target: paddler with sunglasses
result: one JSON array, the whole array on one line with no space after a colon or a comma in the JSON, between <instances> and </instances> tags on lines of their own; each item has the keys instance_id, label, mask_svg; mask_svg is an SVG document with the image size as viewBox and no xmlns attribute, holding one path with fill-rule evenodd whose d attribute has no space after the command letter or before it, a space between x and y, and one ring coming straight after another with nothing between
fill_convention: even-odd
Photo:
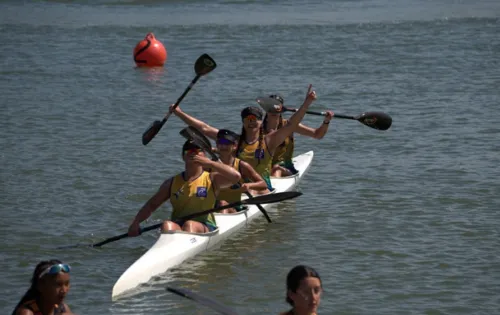
<instances>
[{"instance_id":1,"label":"paddler with sunglasses","mask_svg":"<svg viewBox=\"0 0 500 315\"><path fill-rule=\"evenodd\" d=\"M239 140L236 155L239 159L251 165L266 182L268 189L272 191L272 187L270 179L272 167L272 160L274 153L280 144L295 131L296 127L300 123L309 107L316 98L316 93L309 84L309 88L303 104L290 118L287 124L282 128L266 134L263 129L263 113L261 109L257 107L247 107L243 109L241 113L242 125L242 131ZM219 130L185 113L178 107L172 105L169 110L180 118L187 124L199 130L208 137L217 140L217 134Z\"/></svg>"},{"instance_id":2,"label":"paddler with sunglasses","mask_svg":"<svg viewBox=\"0 0 500 315\"><path fill-rule=\"evenodd\" d=\"M213 214L202 215L190 220L184 221L182 217L210 209L215 207L219 191L239 182L241 178L240 173L232 167L219 162L208 159L200 147L193 142L189 140L184 143L182 150L182 157L185 163L184 171L164 181L157 192L150 198L140 210L131 224L128 231L129 236L136 236L140 234L140 223L145 220L166 201L170 200L173 209L171 219L164 221L161 228L162 232L180 230L192 233L205 233L213 231L217 228ZM210 169L211 173L204 170Z\"/></svg>"},{"instance_id":3,"label":"paddler with sunglasses","mask_svg":"<svg viewBox=\"0 0 500 315\"><path fill-rule=\"evenodd\" d=\"M217 134L216 146L221 162L232 167L241 174L241 178L240 182L228 188L221 189L218 198L218 205L222 206L235 202L240 201L242 193L249 192L253 194L257 193L258 194L269 193L266 183L262 177L255 171L251 165L235 157L236 148L238 143L239 135L227 129L220 129ZM243 210L242 205L234 208L225 209L220 213L234 213Z\"/></svg>"},{"instance_id":4,"label":"paddler with sunglasses","mask_svg":"<svg viewBox=\"0 0 500 315\"><path fill-rule=\"evenodd\" d=\"M15 308L12 315L73 315L69 307L64 301L70 287L70 266L58 260L40 261L35 268L31 281L31 285L25 294Z\"/></svg>"},{"instance_id":5,"label":"paddler with sunglasses","mask_svg":"<svg viewBox=\"0 0 500 315\"><path fill-rule=\"evenodd\" d=\"M289 176L297 173L292 161L294 150L294 136L293 133L283 141L274 152L272 164L272 176L279 177ZM284 100L282 96L278 95L270 95L269 97L279 101L280 105L268 109L263 123L265 133L269 133L284 127L289 122L282 117L282 109L284 105ZM316 139L322 139L328 131L329 124L334 115L333 111L326 111L326 114L322 123L318 128L312 128L301 123L298 124L294 131L296 133Z\"/></svg>"}]
</instances>

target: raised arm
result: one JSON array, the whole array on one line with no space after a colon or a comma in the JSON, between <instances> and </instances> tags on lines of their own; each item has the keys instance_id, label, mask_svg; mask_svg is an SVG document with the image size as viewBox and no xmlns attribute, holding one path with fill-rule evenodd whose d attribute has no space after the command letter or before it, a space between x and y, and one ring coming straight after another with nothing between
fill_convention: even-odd
<instances>
[{"instance_id":1,"label":"raised arm","mask_svg":"<svg viewBox=\"0 0 500 315\"><path fill-rule=\"evenodd\" d=\"M249 182L244 184L248 190L263 190L268 189L267 184L264 180L261 175L259 175L251 165L243 161L240 161L240 168L241 174L243 179L248 179L252 182Z\"/></svg>"},{"instance_id":2,"label":"raised arm","mask_svg":"<svg viewBox=\"0 0 500 315\"><path fill-rule=\"evenodd\" d=\"M161 185L159 189L143 206L139 211L130 226L128 232L129 236L135 236L139 235L140 227L140 223L149 218L151 214L155 211L166 201L170 198L172 178L169 178Z\"/></svg>"},{"instance_id":3,"label":"raised arm","mask_svg":"<svg viewBox=\"0 0 500 315\"><path fill-rule=\"evenodd\" d=\"M220 188L227 188L239 182L241 178L241 174L236 170L234 168L219 161L213 161L204 156L196 155L188 157L195 162L199 164L205 169L211 169L211 173L210 175L212 182L215 186L216 190L216 194L218 194Z\"/></svg>"},{"instance_id":4,"label":"raised arm","mask_svg":"<svg viewBox=\"0 0 500 315\"><path fill-rule=\"evenodd\" d=\"M197 129L201 132L206 136L215 140L217 136L218 131L219 130L215 128L202 121L195 118L187 114L181 110L179 106L178 106L174 109L173 110L173 105L170 106L170 111L171 111L188 125L193 127Z\"/></svg>"},{"instance_id":5,"label":"raised arm","mask_svg":"<svg viewBox=\"0 0 500 315\"><path fill-rule=\"evenodd\" d=\"M288 122L284 127L277 130L266 135L266 141L268 148L271 153L274 153L275 149L289 136L294 132L298 125L302 120L306 113L309 107L316 98L316 94L314 90L312 90L312 85L310 85L304 102L298 110L290 118Z\"/></svg>"},{"instance_id":6,"label":"raised arm","mask_svg":"<svg viewBox=\"0 0 500 315\"><path fill-rule=\"evenodd\" d=\"M334 115L334 113L330 111L325 112L327 113L321 125L317 128L312 128L301 123L299 123L295 131L296 133L316 139L322 139L327 132L328 130L329 124Z\"/></svg>"}]
</instances>

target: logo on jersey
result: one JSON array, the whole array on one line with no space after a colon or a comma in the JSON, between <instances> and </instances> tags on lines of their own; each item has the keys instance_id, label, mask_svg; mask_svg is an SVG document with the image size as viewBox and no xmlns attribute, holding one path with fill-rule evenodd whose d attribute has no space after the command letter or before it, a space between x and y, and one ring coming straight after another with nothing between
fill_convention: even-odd
<instances>
[{"instance_id":1,"label":"logo on jersey","mask_svg":"<svg viewBox=\"0 0 500 315\"><path fill-rule=\"evenodd\" d=\"M196 196L199 197L207 197L207 188L205 187L197 187Z\"/></svg>"},{"instance_id":2,"label":"logo on jersey","mask_svg":"<svg viewBox=\"0 0 500 315\"><path fill-rule=\"evenodd\" d=\"M259 159L263 159L265 155L265 153L263 149L259 149L255 150L255 158Z\"/></svg>"}]
</instances>

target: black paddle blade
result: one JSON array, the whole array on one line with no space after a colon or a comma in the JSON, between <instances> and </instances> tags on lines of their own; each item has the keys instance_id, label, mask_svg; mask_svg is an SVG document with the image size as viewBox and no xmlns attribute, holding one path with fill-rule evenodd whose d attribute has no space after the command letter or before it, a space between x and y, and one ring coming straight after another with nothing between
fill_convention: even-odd
<instances>
[{"instance_id":1,"label":"black paddle blade","mask_svg":"<svg viewBox=\"0 0 500 315\"><path fill-rule=\"evenodd\" d=\"M171 292L180 296L190 299L208 307L217 312L224 315L239 315L235 311L219 302L216 301L204 296L198 294L186 289L167 287L167 291Z\"/></svg>"},{"instance_id":2,"label":"black paddle blade","mask_svg":"<svg viewBox=\"0 0 500 315\"><path fill-rule=\"evenodd\" d=\"M181 130L180 133L185 139L193 141L196 144L203 150L208 153L213 161L218 161L219 159L217 155L213 152L210 141L200 132L195 128L190 126Z\"/></svg>"},{"instance_id":3,"label":"black paddle blade","mask_svg":"<svg viewBox=\"0 0 500 315\"><path fill-rule=\"evenodd\" d=\"M212 146L210 140L197 129L191 126L190 126L186 128L186 131L195 142L201 144L202 149L204 149L210 151L212 150Z\"/></svg>"},{"instance_id":4,"label":"black paddle blade","mask_svg":"<svg viewBox=\"0 0 500 315\"><path fill-rule=\"evenodd\" d=\"M382 130L386 130L390 128L392 124L392 118L388 115L382 112L366 112L354 118L359 121L365 125L375 129Z\"/></svg>"},{"instance_id":5,"label":"black paddle blade","mask_svg":"<svg viewBox=\"0 0 500 315\"><path fill-rule=\"evenodd\" d=\"M281 102L274 98L268 97L260 97L256 99L256 101L263 109L266 113L280 113L283 111L283 107L281 103Z\"/></svg>"},{"instance_id":6,"label":"black paddle blade","mask_svg":"<svg viewBox=\"0 0 500 315\"><path fill-rule=\"evenodd\" d=\"M143 145L147 145L156 135L162 127L164 123L162 121L156 120L151 125L143 134L142 137L142 143Z\"/></svg>"},{"instance_id":7,"label":"black paddle blade","mask_svg":"<svg viewBox=\"0 0 500 315\"><path fill-rule=\"evenodd\" d=\"M302 193L300 192L294 191L290 191L288 192L283 192L258 196L244 200L241 201L242 204L260 204L275 203L295 198L302 195Z\"/></svg>"},{"instance_id":8,"label":"black paddle blade","mask_svg":"<svg viewBox=\"0 0 500 315\"><path fill-rule=\"evenodd\" d=\"M195 63L194 68L196 74L202 76L210 72L216 68L216 63L208 54L204 54L199 57Z\"/></svg>"}]
</instances>

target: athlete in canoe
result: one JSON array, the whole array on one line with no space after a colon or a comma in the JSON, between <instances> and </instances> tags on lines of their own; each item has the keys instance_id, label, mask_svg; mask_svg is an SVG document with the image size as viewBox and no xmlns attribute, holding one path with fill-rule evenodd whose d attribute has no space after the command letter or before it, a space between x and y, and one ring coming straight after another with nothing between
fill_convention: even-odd
<instances>
[{"instance_id":1,"label":"athlete in canoe","mask_svg":"<svg viewBox=\"0 0 500 315\"><path fill-rule=\"evenodd\" d=\"M129 236L136 236L140 234L140 223L145 220L166 201L170 200L173 209L171 219L163 222L162 231L179 230L194 233L205 233L217 229L213 214L202 215L191 220L183 221L182 217L213 208L216 204L216 199L220 189L227 188L239 182L241 178L240 173L232 167L219 162L213 161L207 158L199 146L189 140L184 143L182 150L182 157L185 163L185 170L177 175L165 180L158 190L139 211L130 226L128 232ZM204 171L209 168L211 172Z\"/></svg>"},{"instance_id":2,"label":"athlete in canoe","mask_svg":"<svg viewBox=\"0 0 500 315\"><path fill-rule=\"evenodd\" d=\"M278 177L289 176L297 173L292 161L294 150L294 135L292 133L276 149L273 156L271 176ZM282 109L284 102L283 96L275 95L268 96L275 99L281 103L281 107L275 107L266 112L266 115L263 122L264 130L267 133L283 128L289 122L282 117ZM334 115L333 111L327 111L322 124L317 128L312 128L300 123L299 123L294 131L299 134L302 135L317 139L322 139L327 132L329 124Z\"/></svg>"},{"instance_id":3,"label":"athlete in canoe","mask_svg":"<svg viewBox=\"0 0 500 315\"><path fill-rule=\"evenodd\" d=\"M318 306L319 306L322 292L322 283L319 275L312 267L301 265L299 265L291 269L287 276L287 289L286 302L292 306L292 309L287 312L282 313L279 315L316 315Z\"/></svg>"},{"instance_id":4,"label":"athlete in canoe","mask_svg":"<svg viewBox=\"0 0 500 315\"><path fill-rule=\"evenodd\" d=\"M31 281L31 286L14 309L12 315L41 315L45 314L62 315L72 315L70 308L64 301L70 287L70 266L58 260L40 261L35 268Z\"/></svg>"},{"instance_id":5,"label":"athlete in canoe","mask_svg":"<svg viewBox=\"0 0 500 315\"><path fill-rule=\"evenodd\" d=\"M264 180L254 169L251 165L235 157L239 136L238 134L226 129L220 129L217 134L216 146L221 162L232 167L241 174L241 178L240 182L228 188L221 189L218 198L218 204L222 206L230 203L240 201L242 193L249 192L253 194L257 191L257 193L269 193L266 182ZM221 213L233 213L242 210L243 207L240 206L235 208L231 208L221 211Z\"/></svg>"},{"instance_id":6,"label":"athlete in canoe","mask_svg":"<svg viewBox=\"0 0 500 315\"><path fill-rule=\"evenodd\" d=\"M272 190L270 178L272 167L272 158L277 147L288 137L294 132L297 126L303 118L310 105L316 98L316 93L312 89L312 85L310 85L303 105L290 118L287 124L283 127L273 132L266 134L263 128L263 113L261 109L257 107L246 107L241 111L242 127L242 131L240 136L236 153L236 157L249 164L263 177L267 184L268 189ZM213 139L217 138L218 129L211 126L185 113L178 107L171 105L170 110L187 124L194 127L202 132L208 137Z\"/></svg>"}]
</instances>

